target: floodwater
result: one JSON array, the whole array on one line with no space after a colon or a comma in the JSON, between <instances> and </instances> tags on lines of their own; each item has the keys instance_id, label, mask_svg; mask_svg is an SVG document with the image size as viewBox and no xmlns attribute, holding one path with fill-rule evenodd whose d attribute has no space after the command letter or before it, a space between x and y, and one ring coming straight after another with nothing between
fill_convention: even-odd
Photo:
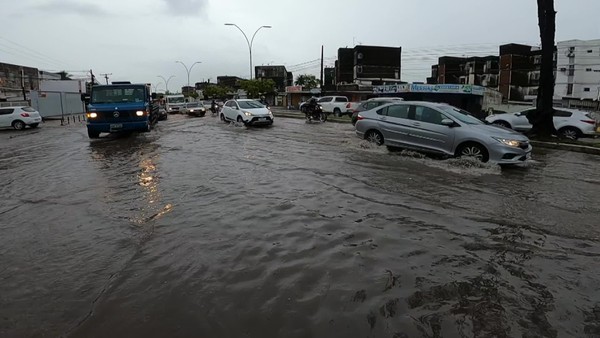
<instances>
[{"instance_id":1,"label":"floodwater","mask_svg":"<svg viewBox=\"0 0 600 338\"><path fill-rule=\"evenodd\" d=\"M50 122L36 130L0 131L0 336L5 337L513 337L596 337L600 335L600 168L600 156L536 149L533 161L524 167L505 169L462 160L429 159L410 153L393 153L355 138L351 124L307 124L300 120L278 118L273 128L249 128L225 124L212 117L192 119L173 115L149 134L88 140L83 123L61 126Z\"/></svg>"}]
</instances>

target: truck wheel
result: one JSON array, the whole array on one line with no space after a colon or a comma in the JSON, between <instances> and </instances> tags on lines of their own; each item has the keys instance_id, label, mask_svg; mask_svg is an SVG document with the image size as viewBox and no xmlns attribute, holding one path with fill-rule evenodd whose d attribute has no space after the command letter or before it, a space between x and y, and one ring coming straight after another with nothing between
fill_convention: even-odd
<instances>
[{"instance_id":1,"label":"truck wheel","mask_svg":"<svg viewBox=\"0 0 600 338\"><path fill-rule=\"evenodd\" d=\"M99 138L100 132L92 131L88 129L88 136L90 139L94 139Z\"/></svg>"},{"instance_id":2,"label":"truck wheel","mask_svg":"<svg viewBox=\"0 0 600 338\"><path fill-rule=\"evenodd\" d=\"M341 117L342 115L341 110L339 108L335 108L333 111L333 112L337 117Z\"/></svg>"}]
</instances>

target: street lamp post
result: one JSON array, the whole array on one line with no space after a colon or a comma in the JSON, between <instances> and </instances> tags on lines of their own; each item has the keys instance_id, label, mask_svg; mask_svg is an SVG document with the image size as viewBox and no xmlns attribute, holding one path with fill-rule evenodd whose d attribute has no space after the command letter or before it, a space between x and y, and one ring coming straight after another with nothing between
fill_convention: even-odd
<instances>
[{"instance_id":1,"label":"street lamp post","mask_svg":"<svg viewBox=\"0 0 600 338\"><path fill-rule=\"evenodd\" d=\"M250 66L250 78L252 81L253 75L252 52L252 47L254 39L259 30L263 28L272 28L272 26L266 25L260 26L254 33L251 39L249 40L247 36L241 28L237 25L233 23L225 23L226 26L233 26L237 28L243 35L245 38L247 42L249 50Z\"/></svg>"},{"instance_id":2,"label":"street lamp post","mask_svg":"<svg viewBox=\"0 0 600 338\"><path fill-rule=\"evenodd\" d=\"M170 80L174 77L176 76L172 75L167 79L166 80L163 76L159 75L156 77L162 78L165 83L165 87L166 87L165 91L168 92L168 84Z\"/></svg>"},{"instance_id":3,"label":"street lamp post","mask_svg":"<svg viewBox=\"0 0 600 338\"><path fill-rule=\"evenodd\" d=\"M157 89L159 85L163 84L163 82L159 82L159 83L152 85L152 86L154 90L154 92L157 92Z\"/></svg>"},{"instance_id":4,"label":"street lamp post","mask_svg":"<svg viewBox=\"0 0 600 338\"><path fill-rule=\"evenodd\" d=\"M188 68L183 62L179 61L174 61L177 63L179 63L183 65L187 73L187 87L190 87L190 74L194 66L195 65L201 63L200 61L194 62L188 70Z\"/></svg>"}]
</instances>

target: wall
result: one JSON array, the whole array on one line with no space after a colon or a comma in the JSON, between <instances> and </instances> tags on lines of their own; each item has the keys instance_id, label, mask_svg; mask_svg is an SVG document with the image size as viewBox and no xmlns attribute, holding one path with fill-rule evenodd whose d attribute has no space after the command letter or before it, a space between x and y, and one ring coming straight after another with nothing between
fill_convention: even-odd
<instances>
[{"instance_id":1,"label":"wall","mask_svg":"<svg viewBox=\"0 0 600 338\"><path fill-rule=\"evenodd\" d=\"M76 114L80 114L84 112L84 107L79 93L53 92L47 91L43 92L31 91L30 95L31 99L31 106L40 112L40 115L45 118L51 117L58 118L58 117Z\"/></svg>"},{"instance_id":2,"label":"wall","mask_svg":"<svg viewBox=\"0 0 600 338\"><path fill-rule=\"evenodd\" d=\"M590 40L586 41L578 40L570 40L557 43L558 51L557 73L555 91L555 99L559 99L566 97L585 99L598 99L600 94L600 40ZM573 85L572 93L568 93L569 84ZM584 91L587 87L590 91ZM571 70L572 77L569 75Z\"/></svg>"}]
</instances>

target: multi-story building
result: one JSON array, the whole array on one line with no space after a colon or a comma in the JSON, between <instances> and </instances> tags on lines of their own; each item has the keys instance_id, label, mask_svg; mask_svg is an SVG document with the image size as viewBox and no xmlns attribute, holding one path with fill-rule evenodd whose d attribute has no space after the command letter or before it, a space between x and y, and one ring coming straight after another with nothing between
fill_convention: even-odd
<instances>
[{"instance_id":1,"label":"multi-story building","mask_svg":"<svg viewBox=\"0 0 600 338\"><path fill-rule=\"evenodd\" d=\"M244 79L239 77L233 76L218 76L217 79L217 85L226 87L231 88L237 90L241 89L241 83Z\"/></svg>"},{"instance_id":2,"label":"multi-story building","mask_svg":"<svg viewBox=\"0 0 600 338\"><path fill-rule=\"evenodd\" d=\"M23 66L4 63L0 63L0 101L15 100L22 100L26 98L31 90L39 90L39 74L38 69L30 67Z\"/></svg>"},{"instance_id":3,"label":"multi-story building","mask_svg":"<svg viewBox=\"0 0 600 338\"><path fill-rule=\"evenodd\" d=\"M255 66L255 79L270 79L274 81L278 92L285 92L285 87L293 85L293 76L292 72L288 72L285 66L281 65L269 65L265 66Z\"/></svg>"},{"instance_id":4,"label":"multi-story building","mask_svg":"<svg viewBox=\"0 0 600 338\"><path fill-rule=\"evenodd\" d=\"M592 100L596 100L600 99L600 39L596 40L573 40L557 42L557 67L555 91L555 98L560 99L565 98L569 99Z\"/></svg>"},{"instance_id":5,"label":"multi-story building","mask_svg":"<svg viewBox=\"0 0 600 338\"><path fill-rule=\"evenodd\" d=\"M498 56L476 57L455 57L445 56L438 59L438 64L432 66L432 76L426 80L428 84L468 84L481 86L495 89L498 85Z\"/></svg>"}]
</instances>

